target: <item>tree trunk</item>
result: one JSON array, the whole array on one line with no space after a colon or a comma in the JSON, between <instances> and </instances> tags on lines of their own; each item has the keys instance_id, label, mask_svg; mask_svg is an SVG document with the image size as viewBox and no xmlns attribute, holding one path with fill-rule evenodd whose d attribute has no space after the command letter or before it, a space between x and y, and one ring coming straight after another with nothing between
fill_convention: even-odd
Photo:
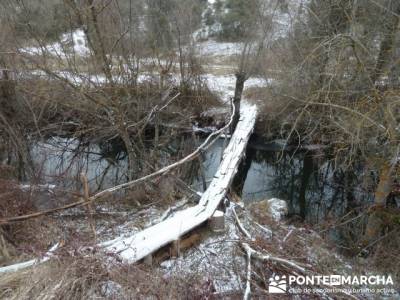
<instances>
[{"instance_id":1,"label":"tree trunk","mask_svg":"<svg viewBox=\"0 0 400 300\"><path fill-rule=\"evenodd\" d=\"M179 61L180 79L180 84L181 88L183 88L185 84L185 78L184 61L183 52L181 42L181 34L178 24L177 27L177 32L178 36L177 39L178 43Z\"/></svg>"},{"instance_id":2,"label":"tree trunk","mask_svg":"<svg viewBox=\"0 0 400 300\"><path fill-rule=\"evenodd\" d=\"M240 104L244 87L244 82L245 84L246 78L245 73L239 71L236 75L236 81L235 92L233 101L235 109L235 113L232 124L231 128L231 132L234 132L235 129L240 117Z\"/></svg>"},{"instance_id":3,"label":"tree trunk","mask_svg":"<svg viewBox=\"0 0 400 300\"><path fill-rule=\"evenodd\" d=\"M312 173L313 169L313 163L312 156L306 152L303 162L301 185L299 195L299 199L300 215L303 220L305 220L306 216L306 193L309 181L309 179Z\"/></svg>"},{"instance_id":4,"label":"tree trunk","mask_svg":"<svg viewBox=\"0 0 400 300\"><path fill-rule=\"evenodd\" d=\"M385 28L384 34L385 34L381 43L377 61L375 68L371 76L371 80L372 84L376 85L378 79L383 75L386 68L392 56L392 53L394 49L395 39L396 41L396 35L400 19L398 16L400 13L400 3L395 3L393 10L396 15L392 15L390 20L387 21Z\"/></svg>"},{"instance_id":5,"label":"tree trunk","mask_svg":"<svg viewBox=\"0 0 400 300\"><path fill-rule=\"evenodd\" d=\"M88 2L90 9L90 16L88 16L88 22L87 20L88 29L86 33L88 39L90 38L92 41L92 47L96 57L96 59L101 65L104 73L109 83L113 85L113 80L111 72L110 61L106 53L103 37L102 36L98 25L97 14L95 7L93 3L93 0L89 0Z\"/></svg>"},{"instance_id":6,"label":"tree trunk","mask_svg":"<svg viewBox=\"0 0 400 300\"><path fill-rule=\"evenodd\" d=\"M98 13L95 5L94 0L87 0L82 4L78 6L73 0L65 0L67 4L72 8L78 20L79 25L83 27L85 35L87 39L88 43L94 54L96 62L96 64L100 66L109 84L113 85L113 81L110 64L111 60L107 56L106 45L105 47L104 38L101 33L98 22Z\"/></svg>"},{"instance_id":7,"label":"tree trunk","mask_svg":"<svg viewBox=\"0 0 400 300\"><path fill-rule=\"evenodd\" d=\"M127 152L128 158L128 170L127 172L128 176L128 180L132 180L136 177L139 172L139 159L137 158L135 150L132 144L132 142L128 132L125 128L121 128L120 131L120 135L124 143Z\"/></svg>"},{"instance_id":8,"label":"tree trunk","mask_svg":"<svg viewBox=\"0 0 400 300\"><path fill-rule=\"evenodd\" d=\"M245 158L242 160L238 168L238 171L233 179L232 188L235 193L241 197L242 197L243 189L247 176L251 166L252 162L256 155L256 151L255 149L251 147L247 147L246 152Z\"/></svg>"},{"instance_id":9,"label":"tree trunk","mask_svg":"<svg viewBox=\"0 0 400 300\"><path fill-rule=\"evenodd\" d=\"M388 163L384 163L380 171L379 183L375 192L375 200L374 204L375 208L368 218L366 229L362 242L363 246L367 246L368 245L379 237L382 230L383 224L380 214L379 208L383 208L386 204L386 200L392 190L394 179L393 181L394 166Z\"/></svg>"},{"instance_id":10,"label":"tree trunk","mask_svg":"<svg viewBox=\"0 0 400 300\"><path fill-rule=\"evenodd\" d=\"M26 180L29 173L33 172L34 165L31 159L28 146L18 122L21 117L20 115L21 106L19 105L16 93L16 85L14 80L12 80L12 74L5 70L3 70L0 79L0 129L7 134L14 149L13 149L11 157L15 154L16 161L18 168L18 178L21 180ZM2 61L0 61L0 65L4 65L4 68L6 69L6 64Z\"/></svg>"}]
</instances>

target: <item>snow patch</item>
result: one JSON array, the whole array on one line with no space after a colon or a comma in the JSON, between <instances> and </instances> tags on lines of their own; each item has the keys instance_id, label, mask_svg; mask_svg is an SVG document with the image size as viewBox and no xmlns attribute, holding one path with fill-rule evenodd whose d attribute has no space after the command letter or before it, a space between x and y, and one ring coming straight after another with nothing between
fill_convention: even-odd
<instances>
[{"instance_id":1,"label":"snow patch","mask_svg":"<svg viewBox=\"0 0 400 300\"><path fill-rule=\"evenodd\" d=\"M48 250L48 251L42 258L34 259L27 261L3 267L0 268L0 274L5 273L17 271L23 269L36 265L43 263L49 260L53 255L54 251L58 248L59 244L60 243L57 243Z\"/></svg>"},{"instance_id":2,"label":"snow patch","mask_svg":"<svg viewBox=\"0 0 400 300\"><path fill-rule=\"evenodd\" d=\"M28 47L20 49L21 52L33 55L41 55L50 54L61 58L65 58L71 55L75 55L85 57L90 54L90 49L89 49L85 33L81 28L76 30L62 35L61 34L60 41L47 45L36 47Z\"/></svg>"},{"instance_id":3,"label":"snow patch","mask_svg":"<svg viewBox=\"0 0 400 300\"><path fill-rule=\"evenodd\" d=\"M236 82L236 77L233 75L220 75L206 74L202 77L207 83L208 86L211 90L220 94L223 102L227 102L234 94L234 90ZM245 84L245 88L260 87L264 87L268 85L270 81L260 77L253 77L246 80Z\"/></svg>"},{"instance_id":4,"label":"snow patch","mask_svg":"<svg viewBox=\"0 0 400 300\"><path fill-rule=\"evenodd\" d=\"M37 190L42 191L50 191L55 189L56 187L56 185L52 184L40 184L36 185L26 184L21 184L20 187L21 190L26 191L33 191Z\"/></svg>"},{"instance_id":5,"label":"snow patch","mask_svg":"<svg viewBox=\"0 0 400 300\"><path fill-rule=\"evenodd\" d=\"M267 201L269 205L268 206L269 209L268 209L271 216L275 221L280 221L288 212L288 207L286 201L276 198L272 198Z\"/></svg>"},{"instance_id":6,"label":"snow patch","mask_svg":"<svg viewBox=\"0 0 400 300\"><path fill-rule=\"evenodd\" d=\"M211 40L204 41L197 44L197 46L199 50L199 55L204 56L227 56L238 55L241 53L243 45L242 43L220 42L210 39Z\"/></svg>"},{"instance_id":7,"label":"snow patch","mask_svg":"<svg viewBox=\"0 0 400 300\"><path fill-rule=\"evenodd\" d=\"M181 257L176 258L172 258L161 263L162 268L166 274L165 278L175 274L182 276L193 274L194 270L198 275L202 276L204 281L206 282L211 280L216 293L232 292L241 290L242 275L242 270L245 270L245 261L243 257L237 254L237 250L236 245L240 235L236 226L232 211L232 205L226 209L226 221L227 229L223 235L219 234L212 234L205 238L199 246L190 248L183 252Z\"/></svg>"},{"instance_id":8,"label":"snow patch","mask_svg":"<svg viewBox=\"0 0 400 300\"><path fill-rule=\"evenodd\" d=\"M118 299L122 298L122 295L123 289L121 285L113 281L109 280L105 282L104 282L101 287L101 294L107 297L108 298L114 299Z\"/></svg>"}]
</instances>

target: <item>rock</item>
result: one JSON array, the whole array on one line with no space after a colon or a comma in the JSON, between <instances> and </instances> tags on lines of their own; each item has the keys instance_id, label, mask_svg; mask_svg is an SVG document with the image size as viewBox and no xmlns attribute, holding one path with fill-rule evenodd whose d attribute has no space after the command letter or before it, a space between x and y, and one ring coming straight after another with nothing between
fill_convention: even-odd
<instances>
[{"instance_id":1,"label":"rock","mask_svg":"<svg viewBox=\"0 0 400 300\"><path fill-rule=\"evenodd\" d=\"M123 294L123 289L121 285L113 281L109 280L108 280L101 285L101 293L102 295L112 299L121 299Z\"/></svg>"},{"instance_id":2,"label":"rock","mask_svg":"<svg viewBox=\"0 0 400 300\"><path fill-rule=\"evenodd\" d=\"M272 199L267 199L253 203L249 207L251 213L260 219L270 218L276 221L280 221L283 217L287 215L288 209L286 201L276 198L270 198Z\"/></svg>"},{"instance_id":3,"label":"rock","mask_svg":"<svg viewBox=\"0 0 400 300\"><path fill-rule=\"evenodd\" d=\"M223 212L219 210L216 210L211 218L210 217L209 224L211 229L215 232L220 232L224 231L225 227L225 216Z\"/></svg>"},{"instance_id":4,"label":"rock","mask_svg":"<svg viewBox=\"0 0 400 300\"><path fill-rule=\"evenodd\" d=\"M276 198L272 198L268 200L267 200L269 204L269 213L271 216L275 221L279 221L285 216L288 214L288 207L286 202L287 201Z\"/></svg>"}]
</instances>

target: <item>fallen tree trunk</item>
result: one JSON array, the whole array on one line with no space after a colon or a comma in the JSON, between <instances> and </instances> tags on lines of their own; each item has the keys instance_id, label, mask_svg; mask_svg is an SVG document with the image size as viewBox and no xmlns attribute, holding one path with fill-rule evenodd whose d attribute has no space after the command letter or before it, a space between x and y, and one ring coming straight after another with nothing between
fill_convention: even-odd
<instances>
[{"instance_id":1,"label":"fallen tree trunk","mask_svg":"<svg viewBox=\"0 0 400 300\"><path fill-rule=\"evenodd\" d=\"M34 259L27 261L3 267L0 268L0 274L4 273L13 272L27 268L35 265L40 264L49 260L53 254L54 251L58 248L59 244L60 243L57 243L48 250L45 255L41 258Z\"/></svg>"},{"instance_id":2,"label":"fallen tree trunk","mask_svg":"<svg viewBox=\"0 0 400 300\"><path fill-rule=\"evenodd\" d=\"M256 106L243 105L241 113L241 118L228 146L224 152L222 161L209 187L201 197L199 204L177 213L172 217L140 232L131 237L125 238L118 238L99 245L110 251L120 254L122 258L129 262L135 262L146 257L162 247L177 240L183 235L206 221L213 215L219 204L225 197L231 182L236 172L241 159L245 152L246 146L255 125L257 110ZM86 205L106 194L122 189L130 187L143 181L166 173L177 166L182 164L194 158L200 153L209 147L215 140L210 142L211 138L220 134L232 123L230 121L225 127L210 135L202 145L194 152L190 156L185 158L180 161L144 177L101 192L92 196L89 201L83 199L56 210L61 210L72 207ZM26 268L47 261L58 246L58 244L49 250L42 259L35 259L5 267L0 268L0 273L11 272ZM21 220L42 215L49 212L46 211L26 216L22 216ZM12 220L17 221L18 217Z\"/></svg>"},{"instance_id":3,"label":"fallen tree trunk","mask_svg":"<svg viewBox=\"0 0 400 300\"><path fill-rule=\"evenodd\" d=\"M124 261L133 263L140 260L151 254L162 247L177 240L186 233L197 227L206 221L213 215L219 204L224 198L236 172L241 159L244 156L246 147L255 125L257 110L255 106L247 105L242 105L241 114L241 118L238 123L229 144L224 152L223 159L209 187L204 193L201 198L198 205L184 210L177 213L172 217L162 222L148 228L130 237L124 238L119 238L100 244L109 251L119 254Z\"/></svg>"},{"instance_id":4,"label":"fallen tree trunk","mask_svg":"<svg viewBox=\"0 0 400 300\"><path fill-rule=\"evenodd\" d=\"M187 156L176 162L145 176L104 190L97 193L86 199L82 198L82 195L78 196L79 200L61 207L37 212L25 215L0 219L0 225L2 225L14 222L21 221L60 211L81 206L88 205L102 197L121 190L131 188L142 183L161 176L165 175L172 170L182 165L195 159L214 144L223 133L228 129L232 122L235 114L234 106L232 104L233 111L229 121L225 126L216 131L212 132L198 148Z\"/></svg>"}]
</instances>

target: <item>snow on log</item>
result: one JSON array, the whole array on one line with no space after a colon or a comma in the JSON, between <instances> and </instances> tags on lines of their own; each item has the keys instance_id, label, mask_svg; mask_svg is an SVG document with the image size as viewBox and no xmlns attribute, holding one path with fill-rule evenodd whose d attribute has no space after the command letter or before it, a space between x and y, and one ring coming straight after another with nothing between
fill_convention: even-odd
<instances>
[{"instance_id":1,"label":"snow on log","mask_svg":"<svg viewBox=\"0 0 400 300\"><path fill-rule=\"evenodd\" d=\"M49 260L53 254L54 251L58 248L59 244L60 243L57 243L48 250L48 251L42 258L34 259L27 261L7 266L3 267L0 268L0 274L5 273L12 272L20 270L36 265L43 263Z\"/></svg>"},{"instance_id":2,"label":"snow on log","mask_svg":"<svg viewBox=\"0 0 400 300\"><path fill-rule=\"evenodd\" d=\"M257 110L256 106L250 105L245 102L241 106L240 119L228 145L224 152L222 161L209 187L203 194L197 205L176 213L174 216L133 235L125 238L121 237L100 244L108 251L119 254L124 261L132 263L140 260L151 254L162 247L179 239L180 237L211 218L220 203L225 197L228 189L234 177L241 159L244 156L246 147L255 125Z\"/></svg>"}]
</instances>

